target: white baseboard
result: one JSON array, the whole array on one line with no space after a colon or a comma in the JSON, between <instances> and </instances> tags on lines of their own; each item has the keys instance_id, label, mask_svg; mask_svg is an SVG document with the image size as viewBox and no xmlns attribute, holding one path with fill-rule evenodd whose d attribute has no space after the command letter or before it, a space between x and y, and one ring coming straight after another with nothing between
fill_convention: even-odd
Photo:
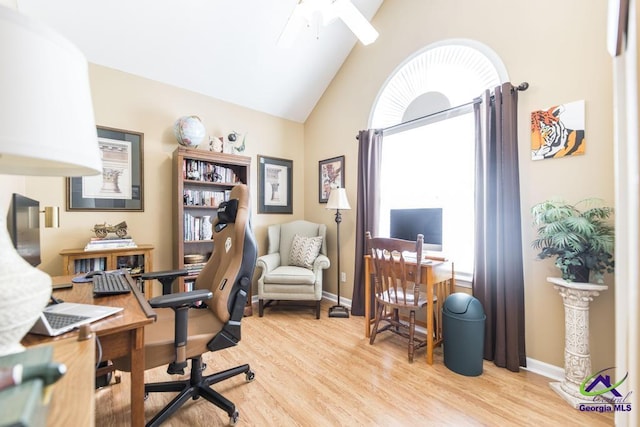
<instances>
[{"instance_id":1,"label":"white baseboard","mask_svg":"<svg viewBox=\"0 0 640 427\"><path fill-rule=\"evenodd\" d=\"M334 294L326 292L323 291L322 298L337 303L337 296ZM340 304L350 309L352 304L352 300L341 297L340 300Z\"/></svg>"},{"instance_id":2,"label":"white baseboard","mask_svg":"<svg viewBox=\"0 0 640 427\"><path fill-rule=\"evenodd\" d=\"M337 302L337 295L326 292L323 292L322 297L322 298L333 302ZM352 304L352 300L341 297L340 301L341 305L342 305L350 309ZM253 295L252 298L252 303L256 303L260 300L259 299L258 295Z\"/></svg>"},{"instance_id":3,"label":"white baseboard","mask_svg":"<svg viewBox=\"0 0 640 427\"><path fill-rule=\"evenodd\" d=\"M527 357L526 361L527 367L522 369L559 381L562 381L564 378L564 369L556 366Z\"/></svg>"}]
</instances>

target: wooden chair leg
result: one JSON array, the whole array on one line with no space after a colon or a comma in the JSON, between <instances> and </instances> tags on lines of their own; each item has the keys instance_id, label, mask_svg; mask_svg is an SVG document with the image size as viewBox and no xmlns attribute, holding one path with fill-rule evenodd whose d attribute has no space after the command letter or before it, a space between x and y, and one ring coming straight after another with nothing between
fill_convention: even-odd
<instances>
[{"instance_id":1,"label":"wooden chair leg","mask_svg":"<svg viewBox=\"0 0 640 427\"><path fill-rule=\"evenodd\" d=\"M264 301L263 299L259 299L259 317L263 317L264 311Z\"/></svg>"},{"instance_id":2,"label":"wooden chair leg","mask_svg":"<svg viewBox=\"0 0 640 427\"><path fill-rule=\"evenodd\" d=\"M316 301L316 319L320 319L320 301Z\"/></svg>"},{"instance_id":3,"label":"wooden chair leg","mask_svg":"<svg viewBox=\"0 0 640 427\"><path fill-rule=\"evenodd\" d=\"M383 313L384 308L384 304L378 304L377 306L377 310L376 310L374 323L370 338L370 344L374 344L375 338L377 334L379 323Z\"/></svg>"},{"instance_id":4,"label":"wooden chair leg","mask_svg":"<svg viewBox=\"0 0 640 427\"><path fill-rule=\"evenodd\" d=\"M414 352L415 348L414 346L415 324L415 311L411 309L410 313L409 326L409 336L408 359L411 364L414 360Z\"/></svg>"}]
</instances>

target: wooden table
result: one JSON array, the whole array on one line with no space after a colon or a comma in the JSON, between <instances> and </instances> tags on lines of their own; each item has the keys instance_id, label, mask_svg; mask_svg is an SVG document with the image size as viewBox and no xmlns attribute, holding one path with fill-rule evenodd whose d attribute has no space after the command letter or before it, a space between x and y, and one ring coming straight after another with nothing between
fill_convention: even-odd
<instances>
[{"instance_id":1,"label":"wooden table","mask_svg":"<svg viewBox=\"0 0 640 427\"><path fill-rule=\"evenodd\" d=\"M53 294L58 298L68 302L124 307L123 311L92 324L92 329L96 334L102 348L102 354L101 361L111 360L122 357L129 357L131 362L131 426L141 426L145 425L144 410L144 326L151 323L155 320L155 313L135 284L131 280L133 292L128 294L94 298L91 283L74 284L72 288L56 290ZM55 342L78 336L78 331L74 331L55 337L48 337L30 334L23 339L22 344L26 346L38 344ZM61 283L70 282L73 276L59 276L53 278L53 283Z\"/></svg>"},{"instance_id":2,"label":"wooden table","mask_svg":"<svg viewBox=\"0 0 640 427\"><path fill-rule=\"evenodd\" d=\"M421 265L421 269L422 285L425 285L427 296L427 311L426 315L427 327L427 346L426 359L428 364L433 364L433 352L434 348L442 343L442 315L440 310L434 313L434 296L437 296L436 300L442 304L448 295L454 292L455 281L452 262L447 262L440 258L434 258ZM372 268L370 255L364 255L365 269L365 337L370 337L373 320L371 317L371 300L373 291L371 282Z\"/></svg>"}]
</instances>

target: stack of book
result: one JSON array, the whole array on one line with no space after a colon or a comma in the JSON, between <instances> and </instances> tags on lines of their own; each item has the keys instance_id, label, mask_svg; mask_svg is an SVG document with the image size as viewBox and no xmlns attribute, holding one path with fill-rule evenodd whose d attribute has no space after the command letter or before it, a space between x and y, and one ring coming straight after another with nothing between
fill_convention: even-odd
<instances>
[{"instance_id":1,"label":"stack of book","mask_svg":"<svg viewBox=\"0 0 640 427\"><path fill-rule=\"evenodd\" d=\"M104 250L112 249L129 248L136 248L137 246L132 238L92 238L87 244L84 249L85 251Z\"/></svg>"},{"instance_id":2,"label":"stack of book","mask_svg":"<svg viewBox=\"0 0 640 427\"><path fill-rule=\"evenodd\" d=\"M200 262L198 263L184 264L184 269L188 270L188 275L191 276L197 276L203 268L205 266L206 262Z\"/></svg>"}]
</instances>

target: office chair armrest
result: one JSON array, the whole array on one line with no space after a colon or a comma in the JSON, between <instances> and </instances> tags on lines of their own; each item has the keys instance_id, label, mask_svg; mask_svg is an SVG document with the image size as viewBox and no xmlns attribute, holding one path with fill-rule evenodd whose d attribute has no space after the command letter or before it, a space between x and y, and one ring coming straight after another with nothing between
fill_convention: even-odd
<instances>
[{"instance_id":1,"label":"office chair armrest","mask_svg":"<svg viewBox=\"0 0 640 427\"><path fill-rule=\"evenodd\" d=\"M143 281L152 280L158 280L162 285L162 291L163 295L170 294L172 291L172 286L174 281L179 277L188 275L188 271L185 269L178 269L180 270L175 270L159 271L143 273L140 277Z\"/></svg>"},{"instance_id":2,"label":"office chair armrest","mask_svg":"<svg viewBox=\"0 0 640 427\"><path fill-rule=\"evenodd\" d=\"M188 271L185 269L179 269L175 270L157 271L144 273L139 277L143 280L149 280L158 279L158 280L167 278L174 279L178 277L188 275Z\"/></svg>"},{"instance_id":3,"label":"office chair armrest","mask_svg":"<svg viewBox=\"0 0 640 427\"><path fill-rule=\"evenodd\" d=\"M320 269L326 269L330 267L330 261L328 257L322 254L319 254L317 258L315 260L313 264L313 271L316 272Z\"/></svg>"},{"instance_id":4,"label":"office chair armrest","mask_svg":"<svg viewBox=\"0 0 640 427\"><path fill-rule=\"evenodd\" d=\"M280 265L280 254L276 252L258 257L256 262L256 266L262 268L262 275L268 273L276 268Z\"/></svg>"},{"instance_id":5,"label":"office chair armrest","mask_svg":"<svg viewBox=\"0 0 640 427\"><path fill-rule=\"evenodd\" d=\"M173 308L192 304L196 302L211 299L213 295L211 291L203 289L201 290L196 290L188 292L169 294L156 297L149 300L149 304L154 308Z\"/></svg>"}]
</instances>

